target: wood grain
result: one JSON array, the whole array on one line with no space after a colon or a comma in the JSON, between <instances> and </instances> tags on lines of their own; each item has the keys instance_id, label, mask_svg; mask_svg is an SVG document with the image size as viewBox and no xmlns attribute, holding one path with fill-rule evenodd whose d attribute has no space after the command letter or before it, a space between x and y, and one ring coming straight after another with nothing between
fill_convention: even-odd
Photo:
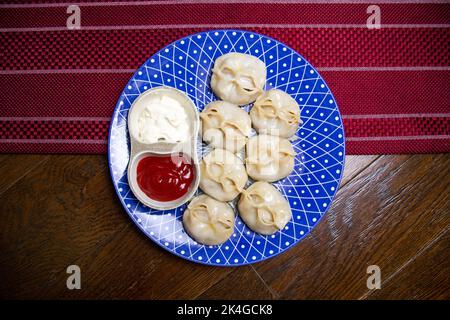
<instances>
[{"instance_id":1,"label":"wood grain","mask_svg":"<svg viewBox=\"0 0 450 320\"><path fill-rule=\"evenodd\" d=\"M346 156L345 161L345 165L343 175L341 182L340 187L342 187L364 170L380 157L379 155L359 155L361 156L349 155L351 156Z\"/></svg>"},{"instance_id":2,"label":"wood grain","mask_svg":"<svg viewBox=\"0 0 450 320\"><path fill-rule=\"evenodd\" d=\"M450 201L448 190L450 179L450 155L356 156L347 157L342 185L327 215L306 239L287 252L275 258L250 266L234 268L215 268L191 263L174 256L149 241L127 217L112 187L105 156L50 155L0 155L0 172L4 178L0 183L0 209L2 220L0 227L0 298L64 298L203 299L272 299L327 298L396 299L407 298L448 299L450 290L448 275L449 265L448 240ZM378 264L382 271L382 289L374 291L366 289L366 267L371 264ZM80 265L82 272L82 289L70 291L66 287L66 267L71 264Z\"/></svg>"},{"instance_id":3,"label":"wood grain","mask_svg":"<svg viewBox=\"0 0 450 320\"><path fill-rule=\"evenodd\" d=\"M348 298L357 299L366 293L366 269L368 265L377 264L386 276L394 272L426 243L442 233L449 224L448 215L442 204L449 202L447 193L450 161L448 156L436 156L432 162L430 156L383 156L340 190L336 200L326 218L310 235L307 239L276 261L272 260L254 266L265 281L283 298ZM446 179L435 179L442 174ZM434 211L429 209L435 205Z\"/></svg>"},{"instance_id":4,"label":"wood grain","mask_svg":"<svg viewBox=\"0 0 450 320\"><path fill-rule=\"evenodd\" d=\"M84 299L88 298L125 299L190 299L204 291L204 287L210 287L233 270L199 265L184 261L180 263L179 258L158 247L150 241L130 222L111 239L92 250L88 253L71 262L81 268L83 276L83 290L68 291L65 283L67 275L63 272L59 273L52 286L47 288L43 295L52 298L71 298ZM59 270L65 270L67 264L60 263Z\"/></svg>"},{"instance_id":5,"label":"wood grain","mask_svg":"<svg viewBox=\"0 0 450 320\"><path fill-rule=\"evenodd\" d=\"M447 232L433 242L422 251L415 255L393 275L382 281L382 290L373 290L364 298L371 299L395 299L398 297L407 297L411 299L435 299L450 300L450 287L449 280L450 260L447 252L450 247L450 233Z\"/></svg>"},{"instance_id":6,"label":"wood grain","mask_svg":"<svg viewBox=\"0 0 450 320\"><path fill-rule=\"evenodd\" d=\"M270 290L255 271L252 266L242 266L235 269L233 273L223 279L223 280L212 286L201 295L195 298L200 299L222 299L226 300L237 299L245 299L252 300L256 299L263 300L277 298L276 293ZM233 283L233 287L226 291L223 284L228 284Z\"/></svg>"},{"instance_id":7,"label":"wood grain","mask_svg":"<svg viewBox=\"0 0 450 320\"><path fill-rule=\"evenodd\" d=\"M198 295L194 289L204 290L203 286L220 280L220 275L230 273L230 269L195 266L194 271L191 263L179 265L181 260L156 246L138 231L128 218L114 192L104 158L96 156L85 157L73 156L58 156L49 161L49 165L38 168L24 177L0 197L0 209L7 224L3 225L0 237L2 253L0 260L0 274L5 276L0 283L0 293L10 298L29 298L40 296L51 298L76 297L80 298L95 297L178 298ZM66 267L72 264L78 264L83 271L85 287L82 291L69 291L66 287ZM178 280L182 285L165 286L172 284ZM126 290L131 286L135 290L133 294ZM130 286L134 282L140 285Z\"/></svg>"},{"instance_id":8,"label":"wood grain","mask_svg":"<svg viewBox=\"0 0 450 320\"><path fill-rule=\"evenodd\" d=\"M53 156L46 164L38 167L25 176L0 196L0 210L4 222L0 236L0 245L2 253L0 257L0 274L8 275L0 284L2 294L6 292L12 297L35 294L51 284L51 280L66 270L58 268L60 263L67 266L74 260L107 239L112 232L123 228L128 221L115 197L113 189L109 180L104 157L94 156ZM24 291L25 286L30 292Z\"/></svg>"},{"instance_id":9,"label":"wood grain","mask_svg":"<svg viewBox=\"0 0 450 320\"><path fill-rule=\"evenodd\" d=\"M4 154L0 156L0 172L2 173L2 177L0 180L0 195L7 190L19 180L30 172L37 167L45 165L45 162L49 160L49 156L35 155L18 155Z\"/></svg>"}]
</instances>

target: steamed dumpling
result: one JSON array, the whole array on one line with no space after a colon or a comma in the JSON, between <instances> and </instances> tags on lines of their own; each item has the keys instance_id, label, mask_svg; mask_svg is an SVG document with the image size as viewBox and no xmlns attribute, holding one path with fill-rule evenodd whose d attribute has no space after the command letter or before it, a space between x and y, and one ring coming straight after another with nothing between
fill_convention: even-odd
<instances>
[{"instance_id":1,"label":"steamed dumpling","mask_svg":"<svg viewBox=\"0 0 450 320\"><path fill-rule=\"evenodd\" d=\"M247 152L246 167L248 175L255 180L269 181L270 182L279 180L291 174L293 170L295 157L296 154L289 140L275 136L263 135L259 135L251 138L249 140L246 148Z\"/></svg>"},{"instance_id":2,"label":"steamed dumpling","mask_svg":"<svg viewBox=\"0 0 450 320\"><path fill-rule=\"evenodd\" d=\"M300 118L300 111L298 103L288 94L283 91L277 89L273 89L265 92L257 98L250 112L251 119L254 127L259 133L265 133L286 138L293 136L296 132L301 121Z\"/></svg>"},{"instance_id":3,"label":"steamed dumpling","mask_svg":"<svg viewBox=\"0 0 450 320\"><path fill-rule=\"evenodd\" d=\"M226 150L220 149L215 149L204 157L200 164L201 174L200 182L199 186L205 193L220 201L231 201L242 191L248 179L248 177L243 162L234 154Z\"/></svg>"},{"instance_id":4,"label":"steamed dumpling","mask_svg":"<svg viewBox=\"0 0 450 320\"><path fill-rule=\"evenodd\" d=\"M202 132L203 140L213 147L225 149L235 153L241 150L245 145L251 130L251 119L247 112L236 105L223 101L213 101L207 105L200 115L202 122Z\"/></svg>"},{"instance_id":5,"label":"steamed dumpling","mask_svg":"<svg viewBox=\"0 0 450 320\"><path fill-rule=\"evenodd\" d=\"M258 233L265 235L270 235L284 228L291 218L292 214L291 209L288 202L278 190L272 185L266 182L258 181L242 192L238 204L239 215L249 228Z\"/></svg>"},{"instance_id":6,"label":"steamed dumpling","mask_svg":"<svg viewBox=\"0 0 450 320\"><path fill-rule=\"evenodd\" d=\"M253 56L240 53L229 53L219 57L215 62L211 80L211 87L215 95L221 99L239 105L245 105L254 101L262 93L266 80L266 67L264 62Z\"/></svg>"},{"instance_id":7,"label":"steamed dumpling","mask_svg":"<svg viewBox=\"0 0 450 320\"><path fill-rule=\"evenodd\" d=\"M217 245L222 243L229 239L233 232L235 220L234 212L230 206L226 203L218 201L206 195L201 195L196 197L191 201L183 215L183 224L185 229L190 236L198 242L207 245Z\"/></svg>"}]
</instances>

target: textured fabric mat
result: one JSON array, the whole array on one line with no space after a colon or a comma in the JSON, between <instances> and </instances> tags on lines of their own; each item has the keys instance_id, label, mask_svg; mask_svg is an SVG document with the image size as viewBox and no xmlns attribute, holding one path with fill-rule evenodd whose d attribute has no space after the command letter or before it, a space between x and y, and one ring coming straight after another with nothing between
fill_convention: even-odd
<instances>
[{"instance_id":1,"label":"textured fabric mat","mask_svg":"<svg viewBox=\"0 0 450 320\"><path fill-rule=\"evenodd\" d=\"M70 1L30 1L4 1L0 6L0 86L0 152L41 153L104 153L106 149L109 121L118 97L136 68L160 48L181 37L200 31L224 28L244 29L268 35L292 47L307 59L319 70L335 96L344 120L347 154L425 153L450 151L450 69L449 65L450 5L448 1L376 1L381 11L381 29L367 29L368 8L372 1L325 1L319 0L289 1L205 0L157 1L77 1L81 14L81 30L68 30L66 26Z\"/></svg>"}]
</instances>

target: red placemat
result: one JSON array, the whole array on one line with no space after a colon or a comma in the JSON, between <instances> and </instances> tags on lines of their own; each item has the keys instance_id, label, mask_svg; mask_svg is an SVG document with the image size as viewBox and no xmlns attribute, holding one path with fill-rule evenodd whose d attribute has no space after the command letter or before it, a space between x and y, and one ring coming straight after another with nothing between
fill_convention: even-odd
<instances>
[{"instance_id":1,"label":"red placemat","mask_svg":"<svg viewBox=\"0 0 450 320\"><path fill-rule=\"evenodd\" d=\"M335 1L316 0L290 1L235 0L229 1L212 0L106 1L76 1L80 9L81 30L70 30L66 28L67 10L71 0L11 1L0 3L0 66L0 152L43 153L102 153L106 151L109 122L118 96L136 68L160 48L179 38L196 32L219 28L234 28L254 31L276 38L298 51L316 67L329 85L339 105L344 121L348 154L413 153L450 152L450 69L449 65L450 5L448 1L376 1L381 13L381 29L368 29L366 22L370 15L367 10L372 1L343 0Z\"/></svg>"}]
</instances>

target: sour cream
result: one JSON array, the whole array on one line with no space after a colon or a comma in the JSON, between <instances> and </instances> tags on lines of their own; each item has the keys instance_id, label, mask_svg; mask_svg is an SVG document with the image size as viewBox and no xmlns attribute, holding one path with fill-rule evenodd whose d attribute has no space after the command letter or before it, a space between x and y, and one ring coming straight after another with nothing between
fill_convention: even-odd
<instances>
[{"instance_id":1,"label":"sour cream","mask_svg":"<svg viewBox=\"0 0 450 320\"><path fill-rule=\"evenodd\" d=\"M132 110L138 114L130 118L130 130L136 140L142 143L149 144L161 142L168 143L177 143L184 142L189 136L189 119L184 107L178 100L162 93L163 94L153 95L139 102L141 105L137 105Z\"/></svg>"}]
</instances>

